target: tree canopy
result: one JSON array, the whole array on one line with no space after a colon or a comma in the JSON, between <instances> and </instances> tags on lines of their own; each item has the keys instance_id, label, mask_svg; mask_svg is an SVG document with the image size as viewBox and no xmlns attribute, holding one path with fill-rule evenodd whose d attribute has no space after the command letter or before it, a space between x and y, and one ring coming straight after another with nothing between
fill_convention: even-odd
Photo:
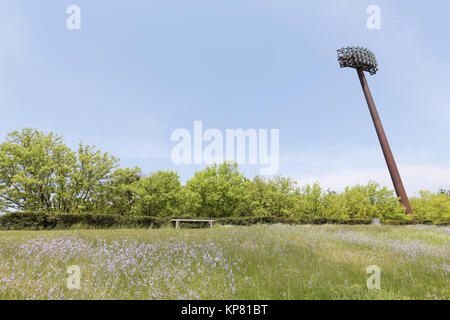
<instances>
[{"instance_id":1,"label":"tree canopy","mask_svg":"<svg viewBox=\"0 0 450 320\"><path fill-rule=\"evenodd\" d=\"M118 168L118 158L81 142L75 151L65 145L61 136L29 128L8 133L4 142L0 144L0 211L32 211L69 213L86 212L163 217L177 216L204 217L269 216L297 218L365 219L377 217L386 220L404 218L405 209L393 192L371 180L368 184L348 187L340 193L322 189L319 183L301 186L292 178L280 176L269 178L259 176L249 179L239 172L237 164L232 162L211 165L198 172L183 185L177 172L171 171L157 171L145 177L140 168ZM439 193L421 192L419 197L412 197L411 203L417 217L434 221L450 220L450 193L443 189Z\"/></svg>"}]
</instances>

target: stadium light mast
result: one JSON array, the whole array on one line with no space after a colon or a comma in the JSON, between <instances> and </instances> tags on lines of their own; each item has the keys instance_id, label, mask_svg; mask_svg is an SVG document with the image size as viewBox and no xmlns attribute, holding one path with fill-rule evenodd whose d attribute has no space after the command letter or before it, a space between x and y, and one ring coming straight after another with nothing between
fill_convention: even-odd
<instances>
[{"instance_id":1,"label":"stadium light mast","mask_svg":"<svg viewBox=\"0 0 450 320\"><path fill-rule=\"evenodd\" d=\"M380 143L396 193L399 198L401 203L406 207L406 213L411 214L412 210L401 178L386 136L380 119L372 96L366 79L364 73L366 71L373 75L378 71L378 65L374 54L370 50L360 47L345 47L347 48L338 49L338 61L341 68L350 67L356 69L369 109L376 131Z\"/></svg>"}]
</instances>

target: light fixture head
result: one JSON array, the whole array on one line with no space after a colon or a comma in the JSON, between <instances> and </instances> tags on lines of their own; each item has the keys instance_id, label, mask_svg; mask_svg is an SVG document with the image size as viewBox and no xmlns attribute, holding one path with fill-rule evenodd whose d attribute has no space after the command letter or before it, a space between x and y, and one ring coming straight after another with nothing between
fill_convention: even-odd
<instances>
[{"instance_id":1,"label":"light fixture head","mask_svg":"<svg viewBox=\"0 0 450 320\"><path fill-rule=\"evenodd\" d=\"M359 47L345 47L337 50L338 56L338 61L341 68L349 67L362 70L367 71L372 75L376 74L378 70L378 64L374 55L373 52L365 48Z\"/></svg>"}]
</instances>

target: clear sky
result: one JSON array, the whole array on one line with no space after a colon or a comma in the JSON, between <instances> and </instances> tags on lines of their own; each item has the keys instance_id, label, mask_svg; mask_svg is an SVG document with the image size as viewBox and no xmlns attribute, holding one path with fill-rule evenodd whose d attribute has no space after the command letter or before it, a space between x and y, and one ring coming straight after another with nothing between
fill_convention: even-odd
<instances>
[{"instance_id":1,"label":"clear sky","mask_svg":"<svg viewBox=\"0 0 450 320\"><path fill-rule=\"evenodd\" d=\"M184 181L205 165L175 165L169 156L175 144L170 138L174 129L185 128L193 132L194 120L202 121L205 129L216 128L224 132L229 128L280 129L280 174L292 176L302 184L317 181L322 185L340 191L348 184L365 183L371 178L392 189L392 185L355 70L338 68L336 49L349 45L369 47L375 54L381 68L375 76L366 75L407 191L412 194L421 189L436 191L440 188L450 188L450 80L449 1L426 1L330 0L326 1L248 0L200 0L140 1L44 0L40 1L1 0L0 7L0 140L9 132L27 126L61 134L72 148L81 140L120 157L122 166L140 166L146 174L161 169L177 170ZM69 30L66 25L68 5L77 5L81 10L81 30ZM366 11L368 5L377 5L381 10L381 29L368 29L366 23L369 16ZM241 168L249 178L259 171L259 166L245 165Z\"/></svg>"}]
</instances>

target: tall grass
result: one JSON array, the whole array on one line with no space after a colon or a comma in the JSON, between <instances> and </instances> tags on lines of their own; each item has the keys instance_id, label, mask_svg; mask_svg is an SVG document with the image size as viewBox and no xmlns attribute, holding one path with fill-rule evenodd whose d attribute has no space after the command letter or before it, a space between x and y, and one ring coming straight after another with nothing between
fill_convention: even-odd
<instances>
[{"instance_id":1,"label":"tall grass","mask_svg":"<svg viewBox=\"0 0 450 320\"><path fill-rule=\"evenodd\" d=\"M312 226L291 226L278 224L243 227L217 226L211 229L173 229L29 231L0 231L0 299L449 299L450 247L450 228L434 226L344 226L334 225ZM381 290L369 290L365 284L369 275L365 271L370 264L381 268ZM80 289L68 290L66 269L71 265L78 265L81 270Z\"/></svg>"}]
</instances>

